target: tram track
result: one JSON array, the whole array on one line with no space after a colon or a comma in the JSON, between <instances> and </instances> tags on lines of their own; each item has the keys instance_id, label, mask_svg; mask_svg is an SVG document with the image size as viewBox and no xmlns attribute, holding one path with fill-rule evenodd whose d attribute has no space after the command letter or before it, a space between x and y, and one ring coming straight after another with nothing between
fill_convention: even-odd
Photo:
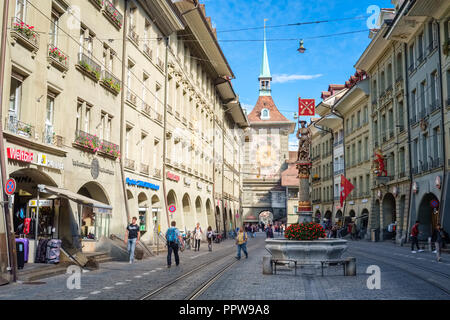
<instances>
[{"instance_id":1,"label":"tram track","mask_svg":"<svg viewBox=\"0 0 450 320\"><path fill-rule=\"evenodd\" d=\"M350 251L362 256L370 260L376 261L380 261L395 268L403 271L439 289L443 292L450 296L450 289L442 285L434 279L428 278L424 276L412 271L408 268L402 266L391 261L392 260L396 260L405 263L405 261L401 259L393 257L381 256L383 257L369 255L357 249L351 249ZM436 270L415 264L411 264L414 268L422 270L445 278L450 280L450 275Z\"/></svg>"},{"instance_id":2,"label":"tram track","mask_svg":"<svg viewBox=\"0 0 450 320\"><path fill-rule=\"evenodd\" d=\"M207 261L201 264L193 269L186 272L179 276L156 289L155 289L140 297L139 300L151 300L161 295L164 291L168 290L173 287L173 286L205 269L213 264L223 260L227 261L223 267L216 271L204 281L187 295L185 296L184 300L194 300L201 296L205 291L230 269L239 261L234 256L236 248L233 247L225 250L227 252L219 256L215 256ZM253 245L250 245L246 248L252 249L258 246L258 243ZM230 254L234 258L230 259Z\"/></svg>"}]
</instances>

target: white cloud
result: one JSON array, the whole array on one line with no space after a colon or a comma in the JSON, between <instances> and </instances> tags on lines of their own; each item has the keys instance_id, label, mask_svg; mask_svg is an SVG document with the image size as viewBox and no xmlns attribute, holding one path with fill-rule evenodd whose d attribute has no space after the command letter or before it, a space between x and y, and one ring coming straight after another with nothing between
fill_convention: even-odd
<instances>
[{"instance_id":1,"label":"white cloud","mask_svg":"<svg viewBox=\"0 0 450 320\"><path fill-rule=\"evenodd\" d=\"M295 74L291 75L285 74L281 74L279 75L274 75L273 78L273 82L276 83L284 83L293 81L304 80L308 80L317 78L322 76L322 74L308 75L299 75Z\"/></svg>"},{"instance_id":2,"label":"white cloud","mask_svg":"<svg viewBox=\"0 0 450 320\"><path fill-rule=\"evenodd\" d=\"M289 141L289 151L297 151L298 149L298 140L296 141Z\"/></svg>"},{"instance_id":3,"label":"white cloud","mask_svg":"<svg viewBox=\"0 0 450 320\"><path fill-rule=\"evenodd\" d=\"M248 112L246 113L250 113L252 110L254 106L249 104L241 103L242 108Z\"/></svg>"}]
</instances>

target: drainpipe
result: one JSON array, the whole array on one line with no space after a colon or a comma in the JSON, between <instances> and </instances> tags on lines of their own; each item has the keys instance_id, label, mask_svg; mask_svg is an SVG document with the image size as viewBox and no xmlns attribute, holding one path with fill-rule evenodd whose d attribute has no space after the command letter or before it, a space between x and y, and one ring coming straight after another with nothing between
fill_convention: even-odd
<instances>
[{"instance_id":1,"label":"drainpipe","mask_svg":"<svg viewBox=\"0 0 450 320\"><path fill-rule=\"evenodd\" d=\"M166 158L167 140L166 136L167 124L167 114L168 80L168 45L169 37L164 37L166 49L165 52L165 74L164 97L164 110L163 115L164 119L163 134L163 169L162 176L164 199L165 208L164 209L166 213L167 223L168 228L170 228L170 222L168 210L168 203L166 189Z\"/></svg>"},{"instance_id":2,"label":"drainpipe","mask_svg":"<svg viewBox=\"0 0 450 320\"><path fill-rule=\"evenodd\" d=\"M224 151L225 137L224 124L226 120L226 115L224 110L223 112L223 116L222 133L222 191L222 213L223 217L224 235L224 239L228 238L227 237L226 228L226 221L227 213L225 209L224 211L225 206L224 205L224 168L225 164L224 157Z\"/></svg>"},{"instance_id":3,"label":"drainpipe","mask_svg":"<svg viewBox=\"0 0 450 320\"><path fill-rule=\"evenodd\" d=\"M443 175L441 187L441 194L439 207L439 211L443 213L442 209L444 208L443 204L445 199L444 198L446 194L444 191L446 188L446 180L447 175L446 174L447 170L446 151L445 133L444 118L444 104L442 84L442 58L441 54L440 33L440 27L439 23L436 23L437 27L437 33L438 37L437 38L438 52L439 58L438 60L440 85L439 86L440 90L441 106L441 122L442 142L443 150L442 148L443 154L442 152L443 157L444 165ZM440 218L441 225L443 225L444 219L443 220L444 215L442 214Z\"/></svg>"},{"instance_id":4,"label":"drainpipe","mask_svg":"<svg viewBox=\"0 0 450 320\"><path fill-rule=\"evenodd\" d=\"M409 170L410 187L409 188L409 196L407 216L406 230L404 230L405 234L404 241L406 243L409 237L410 223L411 215L410 217L412 198L413 193L412 188L413 183L412 164L411 139L411 135L410 128L411 124L410 122L409 101L409 97L408 66L408 62L407 45L405 42L404 47L404 60L405 64L404 68L404 72L405 80L404 78L405 88L405 98L406 102L405 104L407 112L407 124L408 128L407 132L408 146Z\"/></svg>"},{"instance_id":5,"label":"drainpipe","mask_svg":"<svg viewBox=\"0 0 450 320\"><path fill-rule=\"evenodd\" d=\"M123 27L123 39L122 44L123 48L122 53L122 82L126 77L127 50L127 39L128 15L129 1L127 0L125 2L125 11ZM127 225L130 221L130 213L128 203L127 193L126 188L126 179L124 171L124 154L121 154L120 161L119 160L122 182L122 189L124 197L125 207L127 219ZM124 85L121 94L121 101L120 124L120 142L122 153L124 149L124 141L125 119L124 115L125 103L125 87Z\"/></svg>"},{"instance_id":6,"label":"drainpipe","mask_svg":"<svg viewBox=\"0 0 450 320\"><path fill-rule=\"evenodd\" d=\"M4 187L7 179L5 153L2 123L3 112L3 100L5 67L7 39L8 18L9 8L9 0L5 0L3 8L3 18L1 42L0 65L0 153L1 175L1 185ZM11 219L8 206L8 198L2 189L2 191L4 216L6 240L6 247L8 259L8 265L7 270L11 272L14 283L17 279L16 273L15 244L13 241L14 237L11 233L12 228Z\"/></svg>"}]
</instances>

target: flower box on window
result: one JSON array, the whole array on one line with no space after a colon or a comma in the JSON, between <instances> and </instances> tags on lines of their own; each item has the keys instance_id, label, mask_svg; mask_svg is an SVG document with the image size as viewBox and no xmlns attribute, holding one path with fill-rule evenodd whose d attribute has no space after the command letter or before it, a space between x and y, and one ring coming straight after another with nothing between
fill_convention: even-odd
<instances>
[{"instance_id":1,"label":"flower box on window","mask_svg":"<svg viewBox=\"0 0 450 320\"><path fill-rule=\"evenodd\" d=\"M93 60L86 55L82 53L79 54L78 64L80 71L81 71L87 75L95 81L99 81L101 73L101 66L93 61Z\"/></svg>"},{"instance_id":2,"label":"flower box on window","mask_svg":"<svg viewBox=\"0 0 450 320\"><path fill-rule=\"evenodd\" d=\"M115 159L120 157L120 147L117 145L107 141L103 140L102 140L98 151L102 154L111 158Z\"/></svg>"},{"instance_id":3,"label":"flower box on window","mask_svg":"<svg viewBox=\"0 0 450 320\"><path fill-rule=\"evenodd\" d=\"M37 52L39 48L39 34L34 30L34 26L30 26L21 20L17 18L13 18L11 26L11 36L13 40L13 45L18 42L29 50L33 52Z\"/></svg>"},{"instance_id":4,"label":"flower box on window","mask_svg":"<svg viewBox=\"0 0 450 320\"><path fill-rule=\"evenodd\" d=\"M99 139L96 135L92 135L87 133L80 130L80 131L77 132L76 137L74 143L74 145L87 150L93 153L96 153L100 148L101 143Z\"/></svg>"},{"instance_id":5,"label":"flower box on window","mask_svg":"<svg viewBox=\"0 0 450 320\"><path fill-rule=\"evenodd\" d=\"M123 23L123 16L109 0L104 0L105 8L104 15L119 29L122 27Z\"/></svg>"},{"instance_id":6,"label":"flower box on window","mask_svg":"<svg viewBox=\"0 0 450 320\"><path fill-rule=\"evenodd\" d=\"M104 70L102 74L102 78L101 83L103 86L114 94L117 95L121 92L121 82L111 73L105 70Z\"/></svg>"},{"instance_id":7,"label":"flower box on window","mask_svg":"<svg viewBox=\"0 0 450 320\"><path fill-rule=\"evenodd\" d=\"M48 52L48 56L50 63L60 70L63 71L67 71L69 67L69 59L67 55L65 53L55 46L50 44L49 47Z\"/></svg>"}]
</instances>

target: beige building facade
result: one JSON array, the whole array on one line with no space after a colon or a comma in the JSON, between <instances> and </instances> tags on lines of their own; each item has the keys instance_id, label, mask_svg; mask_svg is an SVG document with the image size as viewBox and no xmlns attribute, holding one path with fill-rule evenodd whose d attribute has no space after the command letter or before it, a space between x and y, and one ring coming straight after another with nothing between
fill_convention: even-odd
<instances>
[{"instance_id":1,"label":"beige building facade","mask_svg":"<svg viewBox=\"0 0 450 320\"><path fill-rule=\"evenodd\" d=\"M239 224L242 183L240 176L241 136L247 121L230 81L234 76L217 42L210 21L201 5L186 0L174 4L170 1L102 1L62 0L44 1L38 8L28 1L12 0L9 10L9 24L2 118L7 176L16 178L17 186L13 216L14 231L18 229L24 218L33 219L29 236L32 241L47 237L63 239L63 247L75 247L86 252L95 251L99 239L113 234L123 237L129 218L137 216L144 242L155 241L158 231L164 231L173 219L181 230L191 230L198 221L205 229L209 224L216 230L217 220L224 210ZM197 39L209 37L211 44L202 48L196 41L184 41L188 35ZM6 269L5 258L6 247L3 235L0 240L2 271ZM217 205L220 210L219 217L215 214ZM209 61L221 61L215 66Z\"/></svg>"}]
</instances>

